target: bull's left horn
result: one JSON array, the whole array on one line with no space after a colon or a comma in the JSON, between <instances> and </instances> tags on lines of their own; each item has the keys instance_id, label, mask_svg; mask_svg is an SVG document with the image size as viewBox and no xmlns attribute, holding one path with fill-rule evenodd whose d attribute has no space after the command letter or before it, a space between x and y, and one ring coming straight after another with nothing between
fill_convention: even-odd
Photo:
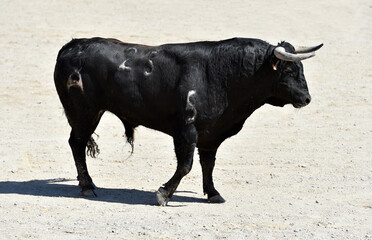
<instances>
[{"instance_id":1,"label":"bull's left horn","mask_svg":"<svg viewBox=\"0 0 372 240\"><path fill-rule=\"evenodd\" d=\"M295 49L296 53L301 53L299 54L306 53L314 52L320 49L323 45L323 43L317 46L307 47L296 47Z\"/></svg>"},{"instance_id":2,"label":"bull's left horn","mask_svg":"<svg viewBox=\"0 0 372 240\"><path fill-rule=\"evenodd\" d=\"M304 54L295 54L286 52L284 48L282 47L276 47L274 50L274 54L278 59L286 61L299 61L315 56L315 52L308 53Z\"/></svg>"}]
</instances>

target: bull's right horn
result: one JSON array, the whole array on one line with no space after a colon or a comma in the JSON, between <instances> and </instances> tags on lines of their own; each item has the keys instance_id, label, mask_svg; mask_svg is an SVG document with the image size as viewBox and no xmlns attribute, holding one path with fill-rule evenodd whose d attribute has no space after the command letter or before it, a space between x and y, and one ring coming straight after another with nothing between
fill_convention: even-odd
<instances>
[{"instance_id":1,"label":"bull's right horn","mask_svg":"<svg viewBox=\"0 0 372 240\"><path fill-rule=\"evenodd\" d=\"M304 54L295 54L286 52L285 48L281 47L276 47L274 50L274 54L278 59L286 61L299 61L315 56L315 52L308 53Z\"/></svg>"}]
</instances>

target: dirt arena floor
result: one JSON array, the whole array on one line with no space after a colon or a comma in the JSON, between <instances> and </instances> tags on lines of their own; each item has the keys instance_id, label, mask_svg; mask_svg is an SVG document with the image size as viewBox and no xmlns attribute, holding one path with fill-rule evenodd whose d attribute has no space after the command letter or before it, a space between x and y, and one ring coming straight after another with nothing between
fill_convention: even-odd
<instances>
[{"instance_id":1,"label":"dirt arena floor","mask_svg":"<svg viewBox=\"0 0 372 240\"><path fill-rule=\"evenodd\" d=\"M259 1L142 1L111 0L105 1L38 1L0 0L0 136L0 239L372 239L372 2L365 0L313 1L275 0ZM94 36L111 37L128 42L156 45L164 43L206 40L219 40L238 36L264 39L273 44L285 40L295 45L325 44L316 57L303 62L312 100L311 105L296 111L291 105L280 108L265 106L256 111L247 121L242 131L225 142L219 150L214 175L216 188L228 202L218 205L208 204L202 190L201 169L196 153L193 169L183 180L168 207L156 206L155 191L173 175L176 165L171 138L159 132L139 127L136 132L135 153L130 157L130 147L123 136L124 130L120 121L110 113L106 113L96 131L101 152L97 159L87 159L90 174L98 188L98 197L83 198L77 186L76 172L70 149L67 142L70 130L54 87L53 74L57 51L72 38L90 37Z\"/></svg>"}]
</instances>

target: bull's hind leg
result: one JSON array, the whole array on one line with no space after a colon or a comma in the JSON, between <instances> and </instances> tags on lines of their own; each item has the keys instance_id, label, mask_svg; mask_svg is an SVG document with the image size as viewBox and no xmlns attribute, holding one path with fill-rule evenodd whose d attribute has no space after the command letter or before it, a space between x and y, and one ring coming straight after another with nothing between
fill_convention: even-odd
<instances>
[{"instance_id":1,"label":"bull's hind leg","mask_svg":"<svg viewBox=\"0 0 372 240\"><path fill-rule=\"evenodd\" d=\"M88 135L88 131L86 132L78 130L75 128L73 128L70 135L69 142L73 155L78 175L77 178L79 182L79 186L82 190L82 194L85 196L89 196L93 193L95 195L94 191L95 187L90 176L89 175L86 163L86 157L85 153L86 147L89 141L92 141Z\"/></svg>"},{"instance_id":2,"label":"bull's hind leg","mask_svg":"<svg viewBox=\"0 0 372 240\"><path fill-rule=\"evenodd\" d=\"M177 188L182 178L189 173L192 167L193 159L194 152L197 141L197 132L193 124L188 124L190 125L186 125L182 131L174 137L174 142L175 150L177 161L177 168L175 173L172 178L157 191L157 200L159 205L165 206L172 196Z\"/></svg>"},{"instance_id":3,"label":"bull's hind leg","mask_svg":"<svg viewBox=\"0 0 372 240\"><path fill-rule=\"evenodd\" d=\"M91 136L95 130L98 124L103 113L103 111L99 111L80 98L69 98L70 102L69 107L65 109L66 114L70 124L72 128L69 140L69 144L71 148L75 163L78 175L79 186L82 190L82 194L88 196L92 194L95 195L94 191L95 187L90 176L89 175L86 163L86 156L85 152L88 146L87 154L93 157L98 153L98 148Z\"/></svg>"},{"instance_id":4,"label":"bull's hind leg","mask_svg":"<svg viewBox=\"0 0 372 240\"><path fill-rule=\"evenodd\" d=\"M212 203L221 203L225 202L225 201L214 187L212 175L215 163L215 161L216 151L207 151L199 149L200 161L202 169L203 177L203 186L204 194L207 194L208 198L208 201Z\"/></svg>"}]
</instances>

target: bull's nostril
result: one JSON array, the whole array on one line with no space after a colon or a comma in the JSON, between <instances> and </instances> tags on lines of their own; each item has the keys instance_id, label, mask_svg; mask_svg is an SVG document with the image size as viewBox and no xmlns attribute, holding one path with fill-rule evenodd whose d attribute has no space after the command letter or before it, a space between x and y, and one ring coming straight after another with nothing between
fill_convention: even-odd
<instances>
[{"instance_id":1,"label":"bull's nostril","mask_svg":"<svg viewBox=\"0 0 372 240\"><path fill-rule=\"evenodd\" d=\"M306 98L305 103L308 104L310 103L311 99L310 98Z\"/></svg>"}]
</instances>

